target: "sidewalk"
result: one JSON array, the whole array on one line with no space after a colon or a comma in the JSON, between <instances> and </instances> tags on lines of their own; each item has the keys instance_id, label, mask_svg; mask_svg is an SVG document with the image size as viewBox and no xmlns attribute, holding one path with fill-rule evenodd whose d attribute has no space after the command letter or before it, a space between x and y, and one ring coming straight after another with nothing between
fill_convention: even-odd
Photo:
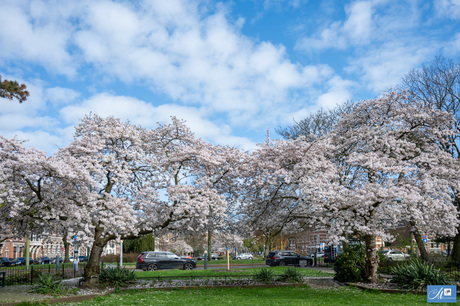
<instances>
[{"instance_id":1,"label":"sidewalk","mask_svg":"<svg viewBox=\"0 0 460 306\"><path fill-rule=\"evenodd\" d=\"M33 285L16 285L10 286L0 287L0 306L7 305L10 303L25 302L39 301L48 300L52 298L52 296L34 293L29 292L33 289ZM65 285L70 286L76 286L81 278L76 278L74 279L67 279L62 281Z\"/></svg>"},{"instance_id":2,"label":"sidewalk","mask_svg":"<svg viewBox=\"0 0 460 306\"><path fill-rule=\"evenodd\" d=\"M36 301L48 299L51 297L40 294L30 293L32 286L30 285L18 285L16 286L10 286L0 287L0 305L4 305L8 303L22 302L27 301Z\"/></svg>"}]
</instances>

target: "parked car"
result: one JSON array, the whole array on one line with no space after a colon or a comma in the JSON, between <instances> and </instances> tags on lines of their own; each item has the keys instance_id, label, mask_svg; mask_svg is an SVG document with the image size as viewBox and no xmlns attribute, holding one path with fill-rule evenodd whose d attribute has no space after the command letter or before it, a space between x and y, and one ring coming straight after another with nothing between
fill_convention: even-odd
<instances>
[{"instance_id":1,"label":"parked car","mask_svg":"<svg viewBox=\"0 0 460 306\"><path fill-rule=\"evenodd\" d=\"M253 255L249 253L241 253L243 254L239 254L233 257L235 258L232 258L238 260L245 259L253 259Z\"/></svg>"},{"instance_id":2,"label":"parked car","mask_svg":"<svg viewBox=\"0 0 460 306\"><path fill-rule=\"evenodd\" d=\"M384 250L379 252L379 254L383 256L387 259L391 261L400 261L411 258L410 257L410 255L397 250Z\"/></svg>"},{"instance_id":3,"label":"parked car","mask_svg":"<svg viewBox=\"0 0 460 306\"><path fill-rule=\"evenodd\" d=\"M304 256L292 251L282 250L280 251L273 251L268 254L266 258L266 265L273 266L311 266L313 263L311 256Z\"/></svg>"},{"instance_id":4,"label":"parked car","mask_svg":"<svg viewBox=\"0 0 460 306\"><path fill-rule=\"evenodd\" d=\"M148 270L169 269L176 269L191 270L196 268L196 261L192 259L182 258L175 254L170 252L150 251L142 252L138 257L136 261L136 269Z\"/></svg>"},{"instance_id":5,"label":"parked car","mask_svg":"<svg viewBox=\"0 0 460 306\"><path fill-rule=\"evenodd\" d=\"M315 258L315 254L317 258L321 258L324 257L324 252L317 252L316 254L314 253L311 254L312 259L314 256Z\"/></svg>"},{"instance_id":6,"label":"parked car","mask_svg":"<svg viewBox=\"0 0 460 306\"><path fill-rule=\"evenodd\" d=\"M181 256L181 258L186 259L193 259L191 255L185 255Z\"/></svg>"},{"instance_id":7,"label":"parked car","mask_svg":"<svg viewBox=\"0 0 460 306\"><path fill-rule=\"evenodd\" d=\"M219 254L213 253L211 255L212 260L218 260L222 259ZM207 254L202 256L197 257L197 260L204 260L204 256L207 256Z\"/></svg>"},{"instance_id":8,"label":"parked car","mask_svg":"<svg viewBox=\"0 0 460 306\"><path fill-rule=\"evenodd\" d=\"M26 265L26 259L25 257L21 257L11 262L11 266L15 266ZM29 264L31 265L38 264L38 261L31 258L29 260Z\"/></svg>"},{"instance_id":9,"label":"parked car","mask_svg":"<svg viewBox=\"0 0 460 306\"><path fill-rule=\"evenodd\" d=\"M45 256L43 257L39 257L37 260L39 264L51 264L51 259L49 257Z\"/></svg>"},{"instance_id":10,"label":"parked car","mask_svg":"<svg viewBox=\"0 0 460 306\"><path fill-rule=\"evenodd\" d=\"M78 261L81 262L88 262L88 258L89 257L85 256L82 255L78 257Z\"/></svg>"},{"instance_id":11,"label":"parked car","mask_svg":"<svg viewBox=\"0 0 460 306\"><path fill-rule=\"evenodd\" d=\"M56 257L51 259L51 263L55 264L57 260L56 261L57 258ZM62 263L63 263L64 259L61 257L59 257L59 262Z\"/></svg>"},{"instance_id":12,"label":"parked car","mask_svg":"<svg viewBox=\"0 0 460 306\"><path fill-rule=\"evenodd\" d=\"M5 257L1 257L0 260L0 267L9 267L11 265L11 261L7 258Z\"/></svg>"}]
</instances>

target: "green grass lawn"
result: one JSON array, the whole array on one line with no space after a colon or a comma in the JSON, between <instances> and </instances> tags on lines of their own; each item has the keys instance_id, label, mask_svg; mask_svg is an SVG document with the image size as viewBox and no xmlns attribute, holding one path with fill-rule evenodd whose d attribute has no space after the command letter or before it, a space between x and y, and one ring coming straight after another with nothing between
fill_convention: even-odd
<instances>
[{"instance_id":1,"label":"green grass lawn","mask_svg":"<svg viewBox=\"0 0 460 306\"><path fill-rule=\"evenodd\" d=\"M230 270L223 269L193 270L180 270L176 269L172 270L144 271L135 271L136 277L141 278L166 277L171 277L178 276L182 277L187 276L192 276L196 277L203 276L216 276L247 275L255 275L260 269L265 267L256 267L258 268L248 268L240 269L234 268ZM305 276L314 277L332 277L333 274L316 270L304 269L299 268L300 273ZM273 270L275 274L282 274L287 267L266 267L265 268Z\"/></svg>"},{"instance_id":2,"label":"green grass lawn","mask_svg":"<svg viewBox=\"0 0 460 306\"><path fill-rule=\"evenodd\" d=\"M244 259L238 260L230 259L230 264L253 264L251 263L258 264L265 263L265 261L264 259L260 257L257 257L253 259ZM224 259L208 261L208 264L227 264L227 260L225 257ZM204 265L204 260L197 260L197 265Z\"/></svg>"},{"instance_id":3,"label":"green grass lawn","mask_svg":"<svg viewBox=\"0 0 460 306\"><path fill-rule=\"evenodd\" d=\"M130 290L101 297L79 304L80 305L183 305L189 306L194 305L297 305L410 305L426 305L426 296L409 294L386 294L378 292L364 291L355 288L343 287L332 289L312 289L306 285L298 287L290 286L263 288L213 288L161 290L150 289L144 290Z\"/></svg>"}]
</instances>

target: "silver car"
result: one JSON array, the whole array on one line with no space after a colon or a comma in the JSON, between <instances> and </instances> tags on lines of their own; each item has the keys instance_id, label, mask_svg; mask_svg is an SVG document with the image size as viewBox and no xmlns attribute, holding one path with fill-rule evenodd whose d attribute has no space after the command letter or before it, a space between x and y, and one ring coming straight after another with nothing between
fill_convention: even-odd
<instances>
[{"instance_id":1,"label":"silver car","mask_svg":"<svg viewBox=\"0 0 460 306\"><path fill-rule=\"evenodd\" d=\"M400 261L411 258L410 257L410 255L397 250L386 250L379 252L379 253L391 261Z\"/></svg>"},{"instance_id":2,"label":"silver car","mask_svg":"<svg viewBox=\"0 0 460 306\"><path fill-rule=\"evenodd\" d=\"M235 255L235 259L239 260L242 259L253 259L253 255L249 253L244 253L240 254L236 256Z\"/></svg>"}]
</instances>

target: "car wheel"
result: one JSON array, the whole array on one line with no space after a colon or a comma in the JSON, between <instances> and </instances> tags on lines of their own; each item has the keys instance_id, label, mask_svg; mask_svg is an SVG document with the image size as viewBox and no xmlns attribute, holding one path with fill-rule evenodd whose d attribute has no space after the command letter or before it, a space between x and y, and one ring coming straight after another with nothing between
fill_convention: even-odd
<instances>
[{"instance_id":1,"label":"car wheel","mask_svg":"<svg viewBox=\"0 0 460 306\"><path fill-rule=\"evenodd\" d=\"M279 263L279 266L286 266L286 262L282 261Z\"/></svg>"},{"instance_id":2,"label":"car wheel","mask_svg":"<svg viewBox=\"0 0 460 306\"><path fill-rule=\"evenodd\" d=\"M158 266L156 264L153 264L149 265L147 269L150 271L154 271L158 270Z\"/></svg>"},{"instance_id":3,"label":"car wheel","mask_svg":"<svg viewBox=\"0 0 460 306\"><path fill-rule=\"evenodd\" d=\"M190 263L186 263L184 266L184 270L192 270L193 269L193 265Z\"/></svg>"},{"instance_id":4,"label":"car wheel","mask_svg":"<svg viewBox=\"0 0 460 306\"><path fill-rule=\"evenodd\" d=\"M238 257L235 259L240 260L241 260L241 257Z\"/></svg>"}]
</instances>

